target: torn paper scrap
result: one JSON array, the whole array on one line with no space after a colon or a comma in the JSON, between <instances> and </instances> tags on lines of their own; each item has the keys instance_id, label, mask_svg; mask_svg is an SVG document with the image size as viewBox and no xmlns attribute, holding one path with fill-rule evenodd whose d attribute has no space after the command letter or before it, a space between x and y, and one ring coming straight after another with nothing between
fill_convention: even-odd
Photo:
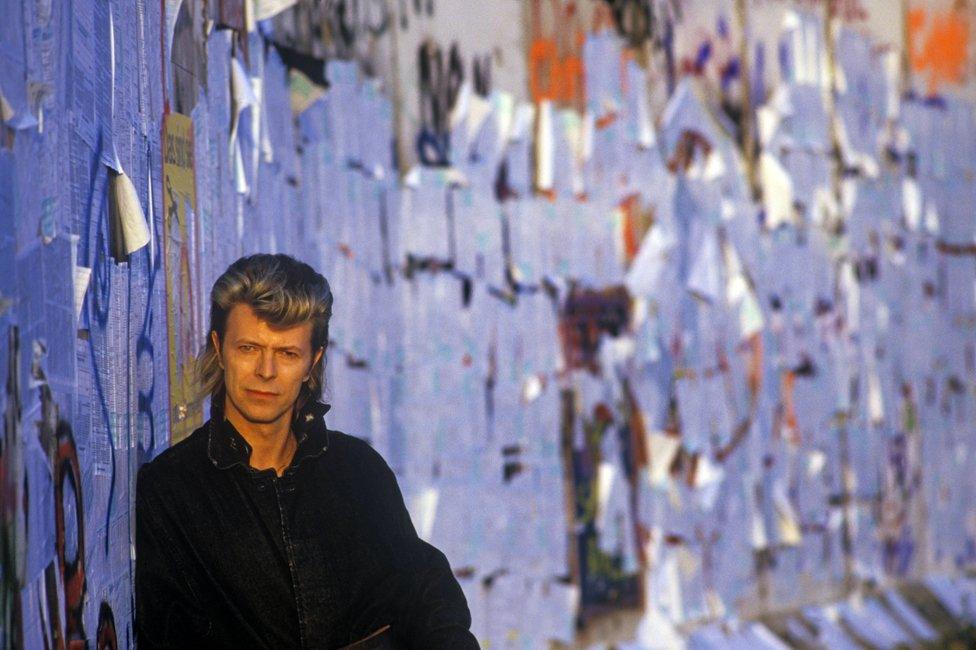
<instances>
[{"instance_id":1,"label":"torn paper scrap","mask_svg":"<svg viewBox=\"0 0 976 650\"><path fill-rule=\"evenodd\" d=\"M14 117L14 113L13 109L8 101L0 90L0 122L9 122Z\"/></svg>"},{"instance_id":2,"label":"torn paper scrap","mask_svg":"<svg viewBox=\"0 0 976 650\"><path fill-rule=\"evenodd\" d=\"M412 521L416 523L417 532L419 537L425 540L430 540L433 533L436 516L439 497L439 491L433 487L428 487L422 490L409 501L410 506L409 509Z\"/></svg>"},{"instance_id":3,"label":"torn paper scrap","mask_svg":"<svg viewBox=\"0 0 976 650\"><path fill-rule=\"evenodd\" d=\"M774 156L764 152L760 158L760 177L763 188L763 199L767 225L770 229L774 229L781 224L793 222L793 184L786 170Z\"/></svg>"},{"instance_id":4,"label":"torn paper scrap","mask_svg":"<svg viewBox=\"0 0 976 650\"><path fill-rule=\"evenodd\" d=\"M88 267L79 266L75 266L73 283L74 285L74 297L75 319L77 323L80 319L85 297L89 283L92 269Z\"/></svg>"},{"instance_id":5,"label":"torn paper scrap","mask_svg":"<svg viewBox=\"0 0 976 650\"><path fill-rule=\"evenodd\" d=\"M799 523L794 509L787 496L782 483L776 483L772 493L780 542L784 545L791 546L797 546L803 541Z\"/></svg>"},{"instance_id":6,"label":"torn paper scrap","mask_svg":"<svg viewBox=\"0 0 976 650\"><path fill-rule=\"evenodd\" d=\"M647 438L647 448L650 461L648 469L651 485L661 485L667 480L670 467L680 447L680 439L660 433L651 433Z\"/></svg>"},{"instance_id":7,"label":"torn paper scrap","mask_svg":"<svg viewBox=\"0 0 976 650\"><path fill-rule=\"evenodd\" d=\"M595 523L597 530L601 532L606 530L607 517L608 507L610 496L614 486L616 475L616 468L614 464L609 462L604 461L599 464L597 472L597 505L595 519Z\"/></svg>"},{"instance_id":8,"label":"torn paper scrap","mask_svg":"<svg viewBox=\"0 0 976 650\"><path fill-rule=\"evenodd\" d=\"M554 175L554 157L553 111L551 102L543 101L539 105L538 119L537 123L535 185L538 190L547 191L553 189Z\"/></svg>"},{"instance_id":9,"label":"torn paper scrap","mask_svg":"<svg viewBox=\"0 0 976 650\"><path fill-rule=\"evenodd\" d=\"M325 95L325 89L311 81L309 77L299 70L295 69L291 69L289 73L289 79L290 101L293 115L297 116L301 114L305 111L317 100Z\"/></svg>"},{"instance_id":10,"label":"torn paper scrap","mask_svg":"<svg viewBox=\"0 0 976 650\"><path fill-rule=\"evenodd\" d=\"M253 20L258 21L269 19L296 4L297 0L253 0Z\"/></svg>"},{"instance_id":11,"label":"torn paper scrap","mask_svg":"<svg viewBox=\"0 0 976 650\"><path fill-rule=\"evenodd\" d=\"M136 190L130 178L124 172L119 173L110 172L109 185L109 215L111 222L112 244L112 255L117 259L125 258L149 243L149 231L143 209Z\"/></svg>"},{"instance_id":12,"label":"torn paper scrap","mask_svg":"<svg viewBox=\"0 0 976 650\"><path fill-rule=\"evenodd\" d=\"M691 271L688 281L688 290L693 294L709 302L714 302L721 296L720 257L717 239L713 231L709 231L705 236Z\"/></svg>"},{"instance_id":13,"label":"torn paper scrap","mask_svg":"<svg viewBox=\"0 0 976 650\"><path fill-rule=\"evenodd\" d=\"M534 374L527 377L523 382L521 394L522 402L526 404L533 402L542 394L545 384L545 375Z\"/></svg>"}]
</instances>

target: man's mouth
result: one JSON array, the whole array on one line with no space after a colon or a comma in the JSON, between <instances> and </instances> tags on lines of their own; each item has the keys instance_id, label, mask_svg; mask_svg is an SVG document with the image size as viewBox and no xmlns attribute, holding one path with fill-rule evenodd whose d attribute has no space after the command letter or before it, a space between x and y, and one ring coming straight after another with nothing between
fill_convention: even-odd
<instances>
[{"instance_id":1,"label":"man's mouth","mask_svg":"<svg viewBox=\"0 0 976 650\"><path fill-rule=\"evenodd\" d=\"M246 389L246 392L251 395L258 397L273 397L278 394L269 392L253 390L254 389Z\"/></svg>"}]
</instances>

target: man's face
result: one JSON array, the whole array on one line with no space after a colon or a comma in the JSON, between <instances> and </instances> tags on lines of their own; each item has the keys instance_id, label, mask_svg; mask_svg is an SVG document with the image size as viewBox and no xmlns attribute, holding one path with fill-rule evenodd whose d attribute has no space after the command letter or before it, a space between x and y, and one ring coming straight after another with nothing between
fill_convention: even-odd
<instances>
[{"instance_id":1,"label":"man's face","mask_svg":"<svg viewBox=\"0 0 976 650\"><path fill-rule=\"evenodd\" d=\"M225 414L235 424L273 424L291 416L291 410L298 396L302 384L309 376L310 370L322 354L322 348L313 353L311 347L312 323L308 322L288 328L275 327L257 316L248 304L236 304L228 315L223 345L213 330L211 336L218 352L224 372L226 395Z\"/></svg>"}]
</instances>

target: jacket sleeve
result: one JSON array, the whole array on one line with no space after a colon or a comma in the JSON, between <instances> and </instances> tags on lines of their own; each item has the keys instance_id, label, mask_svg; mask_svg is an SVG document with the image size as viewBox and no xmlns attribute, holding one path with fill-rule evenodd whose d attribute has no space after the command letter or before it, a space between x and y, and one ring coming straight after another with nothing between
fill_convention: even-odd
<instances>
[{"instance_id":1,"label":"jacket sleeve","mask_svg":"<svg viewBox=\"0 0 976 650\"><path fill-rule=\"evenodd\" d=\"M398 544L402 545L401 561L397 573L395 592L393 631L398 639L413 648L436 649L476 649L481 648L470 630L471 618L466 599L445 555L438 549L419 538L412 523L394 474L383 461L380 481L385 493L384 497L394 528Z\"/></svg>"},{"instance_id":2,"label":"jacket sleeve","mask_svg":"<svg viewBox=\"0 0 976 650\"><path fill-rule=\"evenodd\" d=\"M185 648L200 644L210 629L210 623L203 614L203 609L186 573L179 549L159 518L159 502L153 494L148 468L144 466L139 469L136 489L135 594L136 615L135 620L137 647L141 650L152 648Z\"/></svg>"}]
</instances>

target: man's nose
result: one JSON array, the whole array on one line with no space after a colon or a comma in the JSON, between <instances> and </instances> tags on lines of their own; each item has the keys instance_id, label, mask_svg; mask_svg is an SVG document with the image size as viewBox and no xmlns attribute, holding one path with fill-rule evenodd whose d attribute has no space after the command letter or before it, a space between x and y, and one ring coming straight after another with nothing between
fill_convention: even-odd
<instances>
[{"instance_id":1,"label":"man's nose","mask_svg":"<svg viewBox=\"0 0 976 650\"><path fill-rule=\"evenodd\" d=\"M275 377L276 373L276 369L273 351L262 351L257 364L256 373L260 378L270 379Z\"/></svg>"}]
</instances>

